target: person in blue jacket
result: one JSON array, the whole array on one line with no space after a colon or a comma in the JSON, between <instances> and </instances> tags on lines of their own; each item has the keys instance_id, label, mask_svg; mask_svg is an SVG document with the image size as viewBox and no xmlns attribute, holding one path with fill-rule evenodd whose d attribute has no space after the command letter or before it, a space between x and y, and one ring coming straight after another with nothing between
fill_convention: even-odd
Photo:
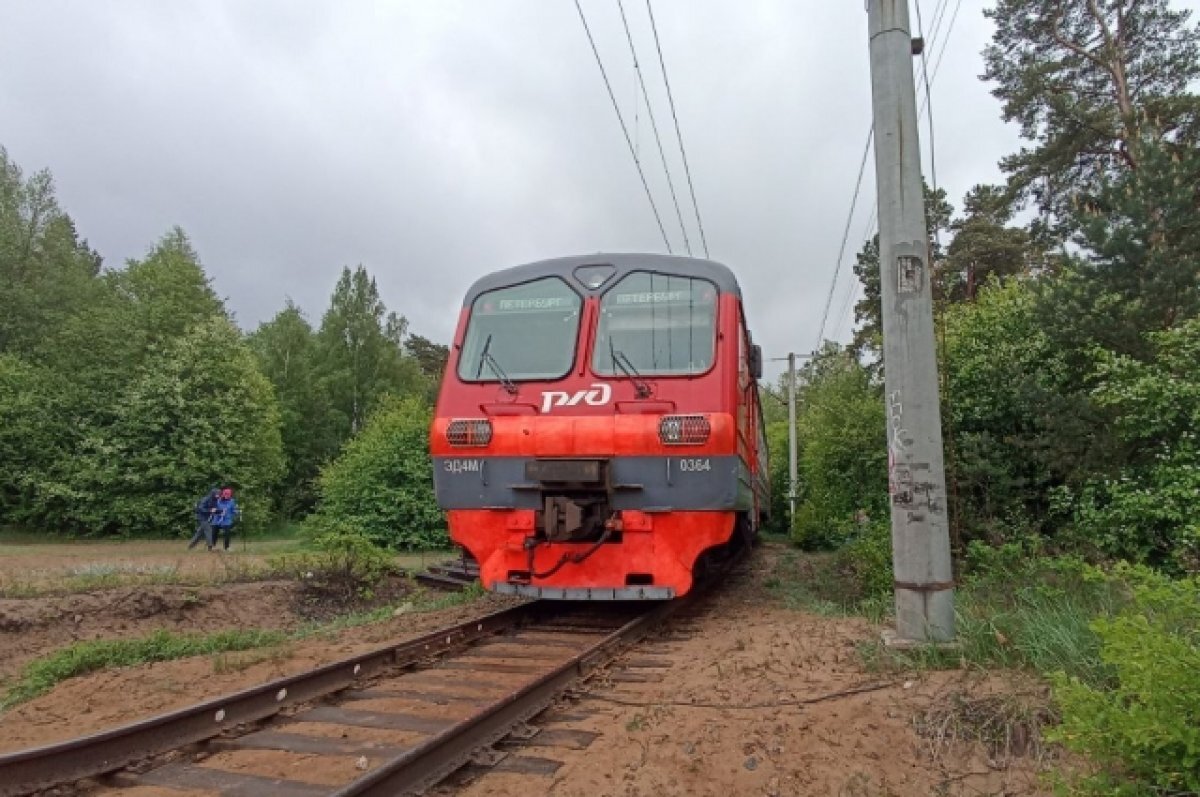
<instances>
[{"instance_id":1,"label":"person in blue jacket","mask_svg":"<svg viewBox=\"0 0 1200 797\"><path fill-rule=\"evenodd\" d=\"M198 501L195 507L196 529L188 546L189 550L195 547L202 537L205 541L208 550L212 551L214 541L213 536L212 517L216 509L216 505L220 495L220 489L214 488Z\"/></svg>"},{"instance_id":2,"label":"person in blue jacket","mask_svg":"<svg viewBox=\"0 0 1200 797\"><path fill-rule=\"evenodd\" d=\"M213 517L212 524L218 537L224 532L224 541L223 546L224 550L229 550L233 525L240 515L240 511L234 498L232 489L227 487L221 490L220 495L216 502Z\"/></svg>"}]
</instances>

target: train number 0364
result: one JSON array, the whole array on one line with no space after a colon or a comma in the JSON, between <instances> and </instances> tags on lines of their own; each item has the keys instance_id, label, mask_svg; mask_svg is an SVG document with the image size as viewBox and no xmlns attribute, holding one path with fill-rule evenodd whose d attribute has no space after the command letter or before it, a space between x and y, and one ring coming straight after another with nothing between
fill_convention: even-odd
<instances>
[{"instance_id":1,"label":"train number 0364","mask_svg":"<svg viewBox=\"0 0 1200 797\"><path fill-rule=\"evenodd\" d=\"M708 458L683 458L679 460L679 468L681 472L707 472L712 470L711 460Z\"/></svg>"}]
</instances>

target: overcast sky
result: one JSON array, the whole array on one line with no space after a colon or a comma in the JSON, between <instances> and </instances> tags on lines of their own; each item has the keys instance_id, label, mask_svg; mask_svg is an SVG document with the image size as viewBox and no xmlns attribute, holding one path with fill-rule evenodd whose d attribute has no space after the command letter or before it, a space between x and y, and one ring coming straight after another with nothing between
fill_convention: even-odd
<instances>
[{"instance_id":1,"label":"overcast sky","mask_svg":"<svg viewBox=\"0 0 1200 797\"><path fill-rule=\"evenodd\" d=\"M60 201L111 267L141 254L176 223L189 233L218 292L248 330L272 316L290 296L317 324L342 265L362 264L376 277L387 306L409 317L412 331L446 342L467 285L488 271L550 256L601 251L665 251L572 0L432 0L382 3L299 0L107 0L0 0L0 142L27 173L47 166L56 178ZM814 347L871 117L866 18L862 0L655 0L653 5L711 254L739 273L755 334L770 357ZM938 179L956 205L971 184L999 179L996 160L1017 147L1016 130L1001 123L999 105L978 77L991 28L976 0L963 1L951 35L945 39L955 1L922 0L932 55L947 47L933 89ZM623 113L636 141L674 248L683 247L615 1L582 0ZM625 6L682 202L687 195L644 1L626 0ZM875 200L870 159L825 336L849 337L851 263L866 233ZM689 205L683 205L694 249L699 243Z\"/></svg>"}]
</instances>

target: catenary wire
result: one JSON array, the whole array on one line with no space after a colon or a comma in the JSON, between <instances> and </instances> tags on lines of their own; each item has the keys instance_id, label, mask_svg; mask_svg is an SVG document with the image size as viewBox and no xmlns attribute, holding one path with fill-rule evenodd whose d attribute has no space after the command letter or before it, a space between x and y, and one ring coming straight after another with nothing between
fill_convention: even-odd
<instances>
[{"instance_id":1,"label":"catenary wire","mask_svg":"<svg viewBox=\"0 0 1200 797\"><path fill-rule=\"evenodd\" d=\"M936 145L934 119L934 113L931 98L931 87L928 66L927 48L921 47L921 67L925 90L925 96L927 112L926 116L929 134L929 157L932 188L935 198L938 192L938 184L936 166ZM915 0L919 34L924 40L924 31L921 4L921 0ZM940 233L935 225L934 235L940 250Z\"/></svg>"},{"instance_id":2,"label":"catenary wire","mask_svg":"<svg viewBox=\"0 0 1200 797\"><path fill-rule=\"evenodd\" d=\"M846 245L849 237L849 232L862 183L863 176L870 151L873 138L873 126L867 136L849 211L845 225L833 276L827 295L817 339L812 351L819 350L828 316L830 307L840 273Z\"/></svg>"},{"instance_id":3,"label":"catenary wire","mask_svg":"<svg viewBox=\"0 0 1200 797\"><path fill-rule=\"evenodd\" d=\"M574 1L582 24L588 39L619 122L631 156L637 170L668 253L673 253L672 248L656 204L646 179L642 166L622 115L596 45L579 0Z\"/></svg>"},{"instance_id":4,"label":"catenary wire","mask_svg":"<svg viewBox=\"0 0 1200 797\"><path fill-rule=\"evenodd\" d=\"M683 164L703 249L705 253L705 257L709 257L709 249L694 189L694 185L686 152L670 84L652 7L651 0L646 0L647 9L662 73L670 108L679 145Z\"/></svg>"},{"instance_id":5,"label":"catenary wire","mask_svg":"<svg viewBox=\"0 0 1200 797\"><path fill-rule=\"evenodd\" d=\"M657 125L656 120L645 83L623 4L623 0L616 0L629 46L634 67L645 103L654 138L657 145L672 201L681 230L686 250L689 256L692 255L692 249L677 197L676 191Z\"/></svg>"}]
</instances>

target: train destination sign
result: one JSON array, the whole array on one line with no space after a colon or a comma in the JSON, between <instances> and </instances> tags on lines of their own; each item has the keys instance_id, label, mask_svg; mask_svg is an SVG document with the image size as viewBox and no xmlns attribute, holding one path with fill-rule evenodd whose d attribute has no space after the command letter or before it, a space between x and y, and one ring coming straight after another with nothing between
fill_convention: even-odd
<instances>
[{"instance_id":1,"label":"train destination sign","mask_svg":"<svg viewBox=\"0 0 1200 797\"><path fill-rule=\"evenodd\" d=\"M496 309L503 312L536 309L552 309L573 307L574 301L564 297L540 297L536 298L504 299L496 301Z\"/></svg>"}]
</instances>

